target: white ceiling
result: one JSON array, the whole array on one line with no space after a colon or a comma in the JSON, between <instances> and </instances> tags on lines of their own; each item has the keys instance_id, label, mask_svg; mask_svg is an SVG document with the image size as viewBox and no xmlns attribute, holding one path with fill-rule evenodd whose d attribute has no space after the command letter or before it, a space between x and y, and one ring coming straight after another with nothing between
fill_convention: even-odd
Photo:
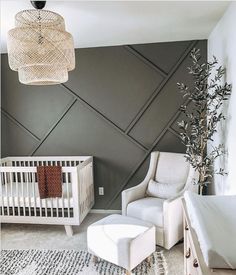
<instances>
[{"instance_id":1,"label":"white ceiling","mask_svg":"<svg viewBox=\"0 0 236 275\"><path fill-rule=\"evenodd\" d=\"M225 1L160 1L69 1L51 1L47 2L46 8L59 13L65 18L67 29L73 35L76 48L104 46L127 44L148 43L155 42L203 39L207 38L209 34L223 14L229 3ZM20 10L32 8L29 0L0 0L1 6L1 52L6 52L6 41L7 31L14 27L14 15Z\"/></svg>"}]
</instances>

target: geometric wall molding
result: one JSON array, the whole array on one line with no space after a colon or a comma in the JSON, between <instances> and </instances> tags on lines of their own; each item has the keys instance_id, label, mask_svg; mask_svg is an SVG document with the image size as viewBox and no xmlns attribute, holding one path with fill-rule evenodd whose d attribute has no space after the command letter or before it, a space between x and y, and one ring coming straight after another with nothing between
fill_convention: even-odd
<instances>
[{"instance_id":1,"label":"geometric wall molding","mask_svg":"<svg viewBox=\"0 0 236 275\"><path fill-rule=\"evenodd\" d=\"M206 60L206 40L200 41L190 41L121 46L83 49L76 49L76 69L70 73L69 81L61 85L40 87L21 85L18 80L17 74L9 69L7 55L1 55L2 103L1 109L2 119L2 133L1 146L2 156L19 155L95 155L95 208L104 209L120 209L120 194L123 189L138 184L145 175L149 161L150 153L155 150L183 152L184 148L179 139L176 124L180 114L179 107L185 102L177 88L176 83L183 81L191 86L191 80L188 76L186 68L189 64L189 53L193 47L200 48L204 60ZM105 196L98 196L98 186L105 186Z\"/></svg>"}]
</instances>

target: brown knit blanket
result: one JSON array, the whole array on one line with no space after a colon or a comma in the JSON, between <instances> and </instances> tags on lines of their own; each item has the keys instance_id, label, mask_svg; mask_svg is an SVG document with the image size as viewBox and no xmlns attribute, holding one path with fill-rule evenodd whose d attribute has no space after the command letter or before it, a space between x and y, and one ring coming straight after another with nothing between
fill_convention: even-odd
<instances>
[{"instance_id":1,"label":"brown knit blanket","mask_svg":"<svg viewBox=\"0 0 236 275\"><path fill-rule=\"evenodd\" d=\"M38 185L40 197L42 199L49 198L62 197L62 170L61 166L38 166L37 169L37 173Z\"/></svg>"}]
</instances>

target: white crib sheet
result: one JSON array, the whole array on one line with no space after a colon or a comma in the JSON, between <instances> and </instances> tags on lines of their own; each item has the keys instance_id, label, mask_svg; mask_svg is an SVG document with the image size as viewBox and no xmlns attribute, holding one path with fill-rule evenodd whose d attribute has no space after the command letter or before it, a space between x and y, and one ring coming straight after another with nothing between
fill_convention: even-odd
<instances>
[{"instance_id":1,"label":"white crib sheet","mask_svg":"<svg viewBox=\"0 0 236 275\"><path fill-rule=\"evenodd\" d=\"M236 204L236 196L202 196L189 192L185 192L184 197L186 202L188 214L189 214L191 225L196 232L205 262L211 268L229 268L236 269Z\"/></svg>"},{"instance_id":2,"label":"white crib sheet","mask_svg":"<svg viewBox=\"0 0 236 275\"><path fill-rule=\"evenodd\" d=\"M3 204L4 206L9 205L11 208L12 206L19 207L17 206L24 207L22 206L29 207L49 207L47 208L56 207L54 208L60 207L58 208L67 207L73 207L73 201L71 188L68 188L68 195L67 193L67 189L65 185L65 183L63 183L62 188L62 198L56 198L40 199L39 194L38 188L38 184L36 182L34 185L34 189L31 182L31 184L29 184L29 188L27 191L27 188L26 183L23 191L22 193L22 188L20 184L19 183L18 190L16 184L12 183L12 192L9 184L8 189L7 191L4 185L2 186ZM28 197L27 193L29 190L29 195ZM0 206L2 203L0 199L0 201ZM34 196L34 192L35 194L35 199Z\"/></svg>"}]
</instances>

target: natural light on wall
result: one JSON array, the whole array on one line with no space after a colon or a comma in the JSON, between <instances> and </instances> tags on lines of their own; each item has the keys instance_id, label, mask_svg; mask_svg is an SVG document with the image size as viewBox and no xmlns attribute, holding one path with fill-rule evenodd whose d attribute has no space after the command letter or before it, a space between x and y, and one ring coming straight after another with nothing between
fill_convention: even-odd
<instances>
[{"instance_id":1,"label":"natural light on wall","mask_svg":"<svg viewBox=\"0 0 236 275\"><path fill-rule=\"evenodd\" d=\"M10 30L8 33L8 39L7 43L9 63L11 70L18 71L19 77L19 81L24 84L33 85L46 85L63 83L68 80L68 71L75 69L75 59L73 38L70 33L65 31L65 23L63 17L56 13L46 10L42 10L46 1L31 1L36 10L24 10L16 14L15 19L15 28Z\"/></svg>"}]
</instances>

